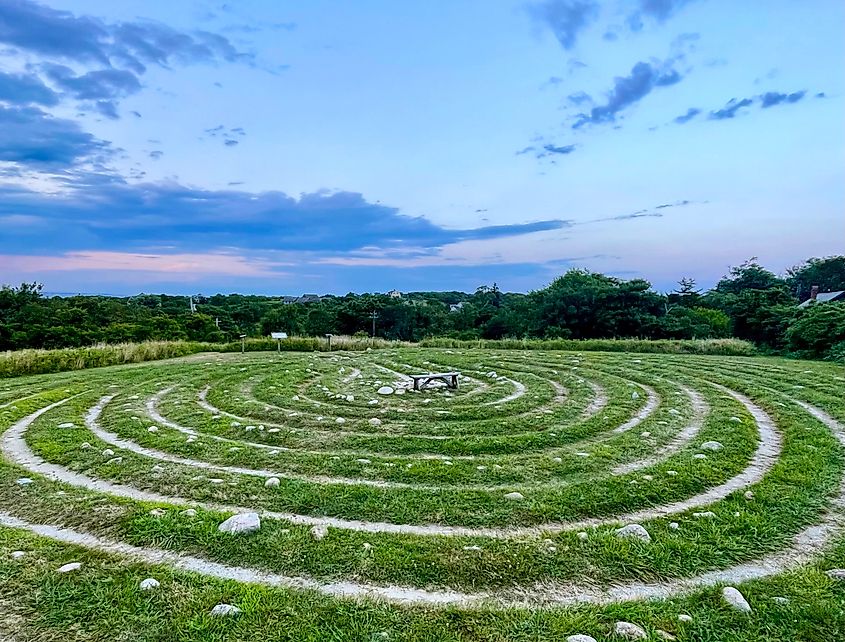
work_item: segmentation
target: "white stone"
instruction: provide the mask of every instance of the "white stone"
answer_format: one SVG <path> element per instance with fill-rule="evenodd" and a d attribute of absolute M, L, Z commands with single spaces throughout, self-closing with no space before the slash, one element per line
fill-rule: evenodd
<path fill-rule="evenodd" d="M 102 451 L 102 455 L 106 457 L 110 457 L 114 455 L 114 451 L 110 449 L 107 448 Z"/>
<path fill-rule="evenodd" d="M 210 615 L 214 617 L 219 617 L 232 616 L 241 613 L 241 609 L 235 606 L 223 603 L 214 606 L 210 612 Z"/>
<path fill-rule="evenodd" d="M 149 514 L 154 517 L 161 517 L 165 515 L 166 515 L 167 511 L 163 509 L 159 508 L 149 510 Z"/>
<path fill-rule="evenodd" d="M 73 562 L 64 565 L 58 568 L 57 571 L 59 573 L 65 573 L 77 571 L 81 568 L 81 563 L 77 562 Z"/>
<path fill-rule="evenodd" d="M 661 639 L 669 641 L 672 641 L 677 639 L 675 636 L 668 632 L 657 628 L 656 632 L 657 636 Z"/>
<path fill-rule="evenodd" d="M 578 539 L 583 541 L 588 539 L 588 533 L 585 531 L 580 531 L 575 535 L 579 538 Z"/>
<path fill-rule="evenodd" d="M 394 393 L 394 389 L 392 387 L 388 386 L 381 386 L 377 391 L 378 394 L 383 395 L 390 395 Z"/>
<path fill-rule="evenodd" d="M 832 569 L 825 572 L 826 575 L 832 579 L 845 580 L 845 569 Z"/>
<path fill-rule="evenodd" d="M 722 597 L 725 602 L 733 608 L 741 612 L 750 613 L 752 610 L 749 604 L 739 590 L 731 586 L 727 586 L 722 589 Z"/>
<path fill-rule="evenodd" d="M 209 481 L 212 484 L 220 484 L 224 483 L 225 480 L 220 478 L 210 478 Z"/>
<path fill-rule="evenodd" d="M 633 392 L 632 393 L 631 398 L 635 400 L 639 398 L 639 393 L 635 391 Z"/>
<path fill-rule="evenodd" d="M 566 638 L 566 642 L 597 642 L 596 639 L 591 636 L 582 634 L 577 634 L 575 635 L 571 635 Z"/>
<path fill-rule="evenodd" d="M 14 559 L 19 559 L 23 558 L 26 554 L 26 552 L 22 551 L 13 551 L 11 554 L 11 558 Z"/>
<path fill-rule="evenodd" d="M 679 528 L 679 523 L 675 522 L 670 522 L 669 524 L 669 528 L 674 530 L 678 530 Z"/>
<path fill-rule="evenodd" d="M 723 448 L 723 446 L 720 442 L 716 441 L 707 441 L 702 443 L 700 448 L 704 450 L 717 451 Z"/>
<path fill-rule="evenodd" d="M 180 511 L 180 515 L 182 515 L 188 517 L 193 517 L 197 515 L 197 511 L 193 508 L 189 508 L 182 511 Z"/>
<path fill-rule="evenodd" d="M 81 449 L 86 450 L 91 448 L 91 444 L 88 442 L 83 442 L 80 446 Z"/>
<path fill-rule="evenodd" d="M 26 486 L 31 484 L 34 483 L 32 479 L 27 477 L 17 478 L 16 483 L 21 486 Z"/>
<path fill-rule="evenodd" d="M 356 462 L 362 464 L 368 464 L 372 463 L 370 459 L 364 458 L 360 458 L 356 459 Z"/>
<path fill-rule="evenodd" d="M 515 501 L 520 501 L 524 499 L 524 497 L 521 493 L 517 492 L 512 492 L 504 495 L 504 498 L 508 500 Z"/>
<path fill-rule="evenodd" d="M 647 438 L 651 436 L 651 432 L 647 431 L 645 431 L 641 433 L 640 436 L 644 438 Z"/>
<path fill-rule="evenodd" d="M 623 527 L 616 529 L 614 534 L 618 537 L 639 539 L 646 542 L 650 542 L 651 538 L 649 534 L 643 526 L 639 524 L 630 524 Z"/>
<path fill-rule="evenodd" d="M 614 631 L 615 634 L 620 637 L 627 640 L 643 640 L 648 638 L 648 635 L 644 629 L 639 626 L 629 622 L 620 621 L 615 624 Z"/>
<path fill-rule="evenodd" d="M 264 486 L 268 488 L 274 488 L 280 486 L 280 479 L 277 477 L 270 477 L 265 481 Z"/>
<path fill-rule="evenodd" d="M 152 467 L 151 471 L 157 473 L 163 472 L 165 470 L 163 466 L 157 464 Z"/>
<path fill-rule="evenodd" d="M 701 519 L 702 518 L 715 518 L 716 516 L 714 512 L 710 511 L 707 511 L 703 512 L 695 512 L 693 513 L 693 517 Z"/>
<path fill-rule="evenodd" d="M 232 516 L 218 526 L 218 531 L 227 533 L 238 534 L 245 534 L 258 531 L 261 525 L 258 513 L 251 512 L 249 513 L 243 513 Z"/>
<path fill-rule="evenodd" d="M 695 459 L 702 460 L 707 459 L 707 456 L 705 454 L 701 453 L 697 453 L 693 455 L 694 460 Z"/>
<path fill-rule="evenodd" d="M 368 400 L 368 405 L 372 406 L 377 405 L 379 403 L 377 399 L 373 399 L 369 401 Z"/>
<path fill-rule="evenodd" d="M 58 425 L 58 428 L 66 429 L 69 428 L 73 428 L 74 424 L 70 422 L 66 422 Z"/>
<path fill-rule="evenodd" d="M 150 433 L 155 433 L 159 431 L 159 428 L 155 426 L 151 426 L 147 428 L 147 431 Z"/>
<path fill-rule="evenodd" d="M 744 498 L 749 501 L 753 500 L 754 498 L 754 493 L 749 490 L 744 493 Z"/>
<path fill-rule="evenodd" d="M 680 413 L 681 412 L 674 408 L 670 408 L 668 412 L 673 415 L 679 415 Z"/>
<path fill-rule="evenodd" d="M 730 421 L 736 423 L 741 423 L 741 419 L 739 417 L 733 416 L 731 418 L 730 416 Z"/>
<path fill-rule="evenodd" d="M 355 398 L 354 395 L 347 395 L 346 397 L 346 401 L 349 402 L 354 402 Z"/>
<path fill-rule="evenodd" d="M 378 426 L 382 424 L 381 420 L 377 418 L 371 418 L 368 423 L 373 426 Z"/>
<path fill-rule="evenodd" d="M 318 541 L 323 539 L 328 533 L 328 527 L 324 525 L 315 525 L 310 529 L 310 533 L 313 538 Z"/>
<path fill-rule="evenodd" d="M 140 582 L 139 587 L 141 591 L 147 591 L 155 589 L 159 587 L 160 585 L 159 581 L 153 578 L 148 578 Z"/>
<path fill-rule="evenodd" d="M 688 623 L 693 621 L 692 617 L 686 614 L 679 614 L 678 617 L 678 621 Z"/>
<path fill-rule="evenodd" d="M 667 470 L 666 473 L 669 476 L 675 476 L 678 474 L 677 471 L 673 470 Z"/>
<path fill-rule="evenodd" d="M 122 463 L 123 459 L 124 458 L 119 456 L 109 459 L 106 463 L 107 465 L 118 464 Z"/>

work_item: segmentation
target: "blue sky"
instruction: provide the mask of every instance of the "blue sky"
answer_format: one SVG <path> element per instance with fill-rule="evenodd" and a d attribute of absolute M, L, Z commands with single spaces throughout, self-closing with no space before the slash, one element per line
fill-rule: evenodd
<path fill-rule="evenodd" d="M 719 0 L 481 0 L 412 2 L 316 0 L 179 1 L 3 0 L 0 4 L 0 283 L 43 282 L 47 291 L 128 294 L 140 291 L 292 293 L 440 289 L 470 289 L 496 281 L 503 289 L 525 291 L 542 286 L 571 266 L 627 277 L 645 277 L 663 291 L 686 275 L 709 287 L 730 267 L 753 255 L 776 272 L 811 257 L 842 253 L 845 236 L 845 45 L 841 33 L 845 10 L 841 1 Z"/>

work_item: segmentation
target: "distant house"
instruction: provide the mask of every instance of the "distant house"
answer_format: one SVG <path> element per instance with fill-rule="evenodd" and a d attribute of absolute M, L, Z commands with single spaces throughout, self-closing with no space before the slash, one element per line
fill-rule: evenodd
<path fill-rule="evenodd" d="M 798 308 L 805 308 L 814 303 L 823 303 L 839 301 L 845 301 L 845 290 L 832 292 L 820 293 L 818 286 L 812 286 L 811 291 L 810 298 L 799 304 Z"/>
<path fill-rule="evenodd" d="M 282 304 L 309 303 L 318 303 L 323 299 L 319 295 L 313 294 L 304 294 L 300 296 L 282 296 Z"/>
<path fill-rule="evenodd" d="M 323 299 L 319 295 L 313 294 L 304 294 L 298 298 L 296 302 L 299 303 L 318 303 Z"/>
<path fill-rule="evenodd" d="M 403 294 L 399 291 L 394 289 L 388 292 L 387 295 L 388 296 L 392 298 L 401 298 Z"/>

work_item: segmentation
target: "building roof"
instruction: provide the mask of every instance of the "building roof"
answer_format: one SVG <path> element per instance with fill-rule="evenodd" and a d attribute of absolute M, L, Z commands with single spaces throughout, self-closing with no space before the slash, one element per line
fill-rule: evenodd
<path fill-rule="evenodd" d="M 841 300 L 845 300 L 845 290 L 839 291 L 822 293 L 818 293 L 815 299 L 808 299 L 799 304 L 798 308 L 805 308 L 815 301 L 816 302 L 821 303 Z"/>

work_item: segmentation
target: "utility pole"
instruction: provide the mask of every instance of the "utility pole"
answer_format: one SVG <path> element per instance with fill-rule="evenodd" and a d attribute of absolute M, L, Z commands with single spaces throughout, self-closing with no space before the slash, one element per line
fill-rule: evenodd
<path fill-rule="evenodd" d="M 373 339 L 375 338 L 376 324 L 376 319 L 377 319 L 379 315 L 377 313 L 375 308 L 371 314 L 372 324 L 372 333 L 371 335 Z"/>

